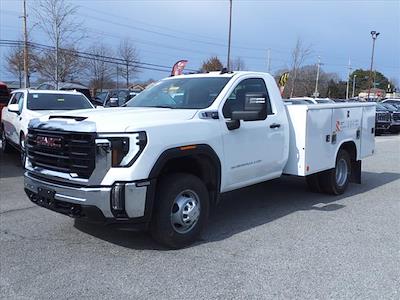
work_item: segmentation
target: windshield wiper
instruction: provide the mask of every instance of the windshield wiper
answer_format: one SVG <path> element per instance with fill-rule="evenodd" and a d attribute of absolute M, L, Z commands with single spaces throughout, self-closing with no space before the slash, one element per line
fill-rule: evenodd
<path fill-rule="evenodd" d="M 173 107 L 165 105 L 159 105 L 155 106 L 150 106 L 148 107 L 155 108 L 166 108 L 173 109 Z"/>

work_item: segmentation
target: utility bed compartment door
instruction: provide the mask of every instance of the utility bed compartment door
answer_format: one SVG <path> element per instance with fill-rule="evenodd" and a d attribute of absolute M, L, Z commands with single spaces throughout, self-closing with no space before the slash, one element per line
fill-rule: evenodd
<path fill-rule="evenodd" d="M 368 107 L 363 107 L 363 111 L 361 141 L 361 148 L 360 159 L 364 158 L 373 154 L 375 147 L 375 122 L 376 110 L 375 106 L 366 106 Z"/>
<path fill-rule="evenodd" d="M 334 149 L 331 144 L 332 142 L 332 119 L 333 109 L 316 109 L 307 111 L 306 130 L 307 134 L 306 135 L 305 162 L 305 170 L 304 174 L 312 174 L 327 169 L 332 168 L 332 158 L 335 154 Z"/>

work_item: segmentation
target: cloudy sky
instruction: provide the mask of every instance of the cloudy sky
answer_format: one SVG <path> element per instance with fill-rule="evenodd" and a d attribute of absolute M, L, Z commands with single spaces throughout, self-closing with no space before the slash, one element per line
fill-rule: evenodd
<path fill-rule="evenodd" d="M 377 40 L 374 67 L 388 77 L 396 79 L 400 84 L 400 0 L 375 1 L 335 0 L 305 1 L 233 0 L 232 39 L 232 58 L 241 57 L 249 70 L 267 71 L 267 48 L 271 51 L 271 73 L 291 65 L 290 53 L 298 37 L 313 50 L 306 63 L 316 63 L 319 55 L 325 71 L 338 73 L 342 78 L 346 78 L 349 57 L 353 68 L 369 69 L 372 44 L 370 31 L 375 30 L 381 33 Z M 141 62 L 170 66 L 180 59 L 189 59 L 188 68 L 197 69 L 203 60 L 212 55 L 216 55 L 224 62 L 226 61 L 229 6 L 229 0 L 204 1 L 200 0 L 172 1 L 137 1 L 131 0 L 119 1 L 75 0 L 70 2 L 80 7 L 75 17 L 82 22 L 87 38 L 81 44 L 81 49 L 88 49 L 92 44 L 102 42 L 116 48 L 121 40 L 128 37 L 134 41 L 139 51 Z M 19 17 L 22 11 L 22 0 L 0 0 L 0 39 L 18 40 L 22 35 L 22 21 Z M 4 55 L 9 49 L 1 46 L 0 80 L 8 80 L 14 78 L 5 70 Z M 150 78 L 159 79 L 169 74 L 150 70 L 144 70 L 137 76 L 141 81 Z M 37 21 L 32 10 L 35 5 L 36 0 L 28 0 L 28 26 L 33 26 Z M 46 44 L 50 43 L 36 25 L 32 30 L 34 41 Z"/>

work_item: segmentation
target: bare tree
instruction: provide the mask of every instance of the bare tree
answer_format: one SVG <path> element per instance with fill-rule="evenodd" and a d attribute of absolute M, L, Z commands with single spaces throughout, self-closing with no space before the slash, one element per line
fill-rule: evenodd
<path fill-rule="evenodd" d="M 10 73 L 17 77 L 19 81 L 19 86 L 21 89 L 24 74 L 23 63 L 24 65 L 23 56 L 23 48 L 21 47 L 16 47 L 11 49 L 9 53 L 6 55 L 6 59 L 8 71 Z"/>
<path fill-rule="evenodd" d="M 231 70 L 238 71 L 242 71 L 247 69 L 246 65 L 244 61 L 241 57 L 236 57 L 235 59 L 231 61 L 230 66 L 231 64 Z"/>
<path fill-rule="evenodd" d="M 104 44 L 94 44 L 87 52 L 91 53 L 93 58 L 87 60 L 87 72 L 90 79 L 91 77 L 90 84 L 91 88 L 99 89 L 102 91 L 106 83 L 110 83 L 112 80 L 111 76 L 113 72 L 113 67 L 110 63 L 106 61 L 105 57 L 110 57 L 112 54 L 112 50 Z"/>
<path fill-rule="evenodd" d="M 22 83 L 24 78 L 24 50 L 22 46 L 18 46 L 18 47 L 11 48 L 11 50 L 5 56 L 7 67 L 8 72 L 18 78 L 19 83 L 19 87 L 22 87 Z M 28 83 L 31 73 L 34 72 L 33 63 L 32 59 L 34 55 L 33 53 L 29 53 L 28 60 Z"/>
<path fill-rule="evenodd" d="M 81 63 L 73 62 L 71 60 L 79 60 L 76 51 L 76 46 L 84 36 L 82 30 L 82 23 L 77 21 L 76 17 L 77 7 L 64 0 L 40 0 L 34 10 L 39 21 L 38 25 L 46 35 L 54 48 L 53 51 L 45 51 L 45 53 L 38 54 L 36 65 L 40 65 L 39 72 L 44 78 L 53 80 L 57 89 L 59 81 L 63 81 L 68 77 L 74 76 L 78 66 L 83 67 Z M 71 63 L 73 63 L 73 66 L 65 65 Z"/>
<path fill-rule="evenodd" d="M 138 52 L 132 41 L 128 38 L 124 39 L 120 43 L 118 50 L 118 54 L 121 59 L 122 59 L 123 63 L 123 67 L 121 67 L 121 76 L 126 79 L 126 87 L 128 88 L 129 87 L 130 79 L 132 79 L 137 72 L 138 74 L 138 67 L 139 57 Z"/>
<path fill-rule="evenodd" d="M 56 56 L 54 51 L 44 51 L 35 55 L 33 59 L 34 66 L 43 79 L 49 80 L 55 83 L 56 88 L 58 88 L 58 82 L 72 81 L 80 77 L 81 74 L 85 67 L 85 63 L 80 58 L 77 52 L 74 48 L 60 48 L 58 51 L 58 59 Z M 54 71 L 56 65 L 58 65 L 57 70 L 57 77 Z"/>
<path fill-rule="evenodd" d="M 291 84 L 290 97 L 293 97 L 296 85 L 296 82 L 298 78 L 298 71 L 308 56 L 312 53 L 311 46 L 305 46 L 300 38 L 298 38 L 296 42 L 296 44 L 293 50 L 291 55 L 292 61 L 291 71 L 289 76 Z"/>

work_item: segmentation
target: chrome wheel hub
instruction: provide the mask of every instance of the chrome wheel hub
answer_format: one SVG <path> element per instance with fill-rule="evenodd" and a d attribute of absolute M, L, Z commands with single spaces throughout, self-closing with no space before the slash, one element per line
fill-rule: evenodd
<path fill-rule="evenodd" d="M 171 211 L 171 223 L 175 231 L 179 233 L 186 233 L 190 231 L 194 227 L 198 221 L 200 216 L 200 203 L 198 195 L 194 191 L 190 190 L 185 190 L 177 195 L 174 201 Z"/>
<path fill-rule="evenodd" d="M 342 186 L 346 183 L 348 175 L 348 167 L 346 162 L 345 159 L 341 159 L 337 162 L 336 171 L 336 182 L 338 186 Z"/>

